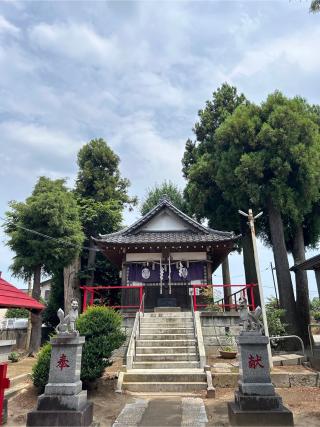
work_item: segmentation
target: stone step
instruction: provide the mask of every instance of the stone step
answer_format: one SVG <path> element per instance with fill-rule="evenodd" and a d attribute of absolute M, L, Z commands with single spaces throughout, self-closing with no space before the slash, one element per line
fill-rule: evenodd
<path fill-rule="evenodd" d="M 190 372 L 190 370 L 159 370 L 146 370 L 132 369 L 128 372 L 124 373 L 124 377 L 123 381 L 128 383 L 131 382 L 206 382 L 206 375 L 203 370 L 195 372 Z M 167 372 L 170 371 L 170 373 Z"/>
<path fill-rule="evenodd" d="M 147 333 L 143 334 L 141 333 L 139 337 L 140 340 L 170 340 L 189 339 L 193 339 L 195 338 L 194 333 L 184 334 L 180 333 L 180 334 L 171 333 L 173 334 L 168 333 L 166 334 L 157 333 L 153 334 L 151 333 Z"/>
<path fill-rule="evenodd" d="M 193 318 L 190 316 L 179 316 L 173 315 L 175 316 L 171 316 L 165 315 L 167 316 L 152 316 L 154 317 L 146 316 L 140 316 L 140 320 L 143 321 L 160 321 L 158 322 L 165 321 L 169 321 L 167 322 L 176 321 L 193 321 Z"/>
<path fill-rule="evenodd" d="M 136 360 L 133 364 L 133 368 L 138 370 L 143 369 L 158 369 L 162 370 L 173 369 L 181 369 L 188 368 L 192 369 L 199 368 L 201 364 L 197 361 L 150 361 L 136 362 Z"/>
<path fill-rule="evenodd" d="M 143 313 L 145 314 L 141 316 L 142 320 L 144 318 L 176 318 L 192 318 L 192 313 L 190 312 L 178 312 L 176 313 L 165 312 L 161 313 Z"/>
<path fill-rule="evenodd" d="M 140 334 L 186 334 L 190 334 L 194 333 L 194 328 L 180 327 L 175 327 L 171 328 L 163 327 L 155 328 L 151 327 L 149 328 L 142 326 L 140 329 Z"/>
<path fill-rule="evenodd" d="M 135 361 L 139 362 L 148 361 L 152 362 L 153 361 L 198 361 L 198 355 L 195 353 L 178 353 L 174 354 L 162 353 L 158 354 L 154 353 L 152 354 L 136 354 L 135 359 Z"/>
<path fill-rule="evenodd" d="M 167 312 L 171 313 L 176 312 L 181 312 L 181 307 L 155 307 L 154 310 L 155 313 L 163 313 Z"/>
<path fill-rule="evenodd" d="M 137 339 L 137 347 L 164 347 L 189 346 L 193 346 L 197 343 L 195 339 L 183 339 L 173 340 L 175 339 L 169 340 L 163 340 L 159 339 L 151 340 Z"/>
<path fill-rule="evenodd" d="M 126 383 L 128 382 L 123 382 L 123 389 L 127 391 L 136 392 L 187 392 L 185 391 L 191 392 L 195 391 L 204 390 L 208 387 L 206 382 L 132 382 Z"/>
<path fill-rule="evenodd" d="M 175 354 L 188 353 L 188 354 L 192 353 L 196 353 L 196 349 L 195 345 L 191 346 L 187 346 L 179 347 L 180 346 L 172 347 L 145 347 L 137 346 L 135 351 L 139 354 Z"/>
<path fill-rule="evenodd" d="M 178 329 L 187 329 L 194 330 L 194 328 L 192 324 L 180 324 L 182 323 L 167 324 L 163 323 L 159 324 L 146 323 L 148 324 L 141 324 L 140 327 L 141 331 L 143 329 L 152 329 L 161 330 L 165 329 L 169 330 Z"/>
<path fill-rule="evenodd" d="M 146 319 L 142 321 L 141 322 L 141 327 L 154 327 L 152 328 L 161 327 L 185 327 L 192 328 L 194 327 L 193 322 L 193 321 L 188 319 L 182 320 L 178 320 L 176 319 L 168 321 L 169 320 L 163 320 L 159 321 L 159 319 L 156 319 L 156 321 L 151 321 L 150 319 Z"/>

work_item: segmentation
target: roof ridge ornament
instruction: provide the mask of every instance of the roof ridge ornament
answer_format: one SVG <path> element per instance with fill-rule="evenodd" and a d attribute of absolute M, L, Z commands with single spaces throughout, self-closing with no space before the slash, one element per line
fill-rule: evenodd
<path fill-rule="evenodd" d="M 159 200 L 160 203 L 169 202 L 171 203 L 171 200 L 168 194 L 164 193 L 164 195 L 163 193 Z"/>

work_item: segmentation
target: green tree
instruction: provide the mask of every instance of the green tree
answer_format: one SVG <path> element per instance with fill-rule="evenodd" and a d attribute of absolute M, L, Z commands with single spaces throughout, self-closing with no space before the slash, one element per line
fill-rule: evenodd
<path fill-rule="evenodd" d="M 320 10 L 320 0 L 312 0 L 312 1 L 310 5 L 310 12 L 314 13 L 318 13 Z"/>
<path fill-rule="evenodd" d="M 81 221 L 83 225 L 87 243 L 90 245 L 91 250 L 87 253 L 82 253 L 82 268 L 87 285 L 92 285 L 94 280 L 99 281 L 102 273 L 107 270 L 111 272 L 111 278 L 115 279 L 116 273 L 108 262 L 102 258 L 101 254 L 97 257 L 94 244 L 91 237 L 95 237 L 100 233 L 108 233 L 116 231 L 120 226 L 122 219 L 122 212 L 125 206 L 130 207 L 136 203 L 136 199 L 129 197 L 128 193 L 129 181 L 121 176 L 119 168 L 120 159 L 103 139 L 100 138 L 92 140 L 81 148 L 78 154 L 78 163 L 79 169 L 75 188 L 75 192 L 80 209 L 81 217 Z M 96 258 L 99 258 L 99 265 L 104 264 L 104 268 L 99 272 L 96 271 Z"/>
<path fill-rule="evenodd" d="M 6 213 L 5 230 L 9 238 L 7 244 L 15 254 L 11 268 L 13 274 L 26 280 L 33 276 L 33 286 L 32 295 L 34 299 L 40 300 L 40 286 L 41 272 L 51 274 L 59 268 L 69 264 L 72 259 L 79 253 L 83 240 L 83 234 L 79 216 L 79 211 L 73 195 L 66 187 L 63 179 L 53 180 L 41 176 L 36 184 L 31 196 L 27 198 L 25 202 L 9 202 L 10 210 Z M 29 350 L 31 354 L 40 347 L 42 315 L 31 313 L 32 330 Z M 52 237 L 48 239 L 43 235 Z"/>
<path fill-rule="evenodd" d="M 274 298 L 269 298 L 266 304 L 266 312 L 269 332 L 270 336 L 279 336 L 287 334 L 286 330 L 287 324 L 284 323 L 283 320 L 285 316 L 285 310 L 278 308 L 277 300 Z"/>
<path fill-rule="evenodd" d="M 246 105 L 248 102 L 243 94 L 239 94 L 236 88 L 225 83 L 213 93 L 211 100 L 206 102 L 205 108 L 198 112 L 199 119 L 193 130 L 196 137 L 195 141 L 187 139 L 184 155 L 182 161 L 182 170 L 187 183 L 184 193 L 189 212 L 199 220 L 208 219 L 209 227 L 225 230 L 231 230 L 242 235 L 241 243 L 243 251 L 245 274 L 247 283 L 257 283 L 257 277 L 254 260 L 251 234 L 246 222 L 238 213 L 238 209 L 249 207 L 247 199 L 242 201 L 241 205 L 237 206 L 226 199 L 223 192 L 217 184 L 215 178 L 215 169 L 214 162 L 216 146 L 215 139 L 215 132 L 219 127 L 235 110 L 240 105 Z M 259 292 L 256 286 L 255 291 L 255 300 L 259 305 Z"/>
<path fill-rule="evenodd" d="M 235 111 L 216 131 L 216 155 L 212 166 L 216 169 L 215 180 L 229 202 L 240 205 L 245 200 L 249 200 L 253 207 L 265 209 L 268 217 L 268 227 L 274 253 L 281 305 L 285 310 L 286 322 L 293 333 L 300 332 L 297 323 L 296 308 L 289 269 L 285 239 L 283 217 L 288 217 L 294 229 L 294 236 L 299 254 L 304 253 L 304 245 L 302 229 L 305 215 L 311 212 L 313 206 L 319 199 L 320 148 L 319 131 L 316 117 L 306 102 L 300 98 L 288 99 L 279 92 L 274 92 L 260 107 L 253 104 L 240 106 Z M 296 284 L 303 295 L 300 306 L 305 303 L 307 289 Z"/>
<path fill-rule="evenodd" d="M 146 195 L 141 205 L 140 210 L 141 214 L 144 215 L 157 205 L 162 197 L 165 196 L 170 200 L 175 207 L 184 212 L 186 212 L 187 207 L 184 198 L 182 191 L 173 183 L 169 180 L 170 181 L 165 181 L 161 184 L 147 189 Z"/>

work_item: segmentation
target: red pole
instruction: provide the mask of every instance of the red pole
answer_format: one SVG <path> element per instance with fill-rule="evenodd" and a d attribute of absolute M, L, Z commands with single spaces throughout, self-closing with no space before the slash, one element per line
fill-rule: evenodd
<path fill-rule="evenodd" d="M 196 288 L 194 284 L 193 286 L 193 299 L 194 311 L 197 311 L 197 307 L 196 296 Z"/>
<path fill-rule="evenodd" d="M 94 290 L 90 290 L 90 306 L 92 306 L 94 301 Z"/>
<path fill-rule="evenodd" d="M 84 288 L 83 297 L 83 312 L 85 312 L 87 308 L 87 290 L 88 289 Z"/>
<path fill-rule="evenodd" d="M 4 391 L 5 389 L 10 387 L 10 381 L 7 377 L 6 379 L 7 369 L 7 363 L 0 363 L 0 426 L 2 423 L 3 403 L 4 397 Z"/>

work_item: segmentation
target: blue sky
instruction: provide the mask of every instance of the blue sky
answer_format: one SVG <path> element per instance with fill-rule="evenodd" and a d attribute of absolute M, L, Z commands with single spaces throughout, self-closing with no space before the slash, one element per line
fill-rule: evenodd
<path fill-rule="evenodd" d="M 76 153 L 83 144 L 95 137 L 103 137 L 120 156 L 122 174 L 131 180 L 130 193 L 142 198 L 148 186 L 170 179 L 182 187 L 181 160 L 186 139 L 191 136 L 198 111 L 216 88 L 225 81 L 233 84 L 252 101 L 259 102 L 277 88 L 289 96 L 301 95 L 313 103 L 319 103 L 320 37 L 320 15 L 308 14 L 309 2 L 299 1 L 209 1 L 178 2 L 170 1 L 60 2 L 12 1 L 0 2 L 0 132 L 1 138 L 0 165 L 0 216 L 4 214 L 9 200 L 24 200 L 31 192 L 37 177 L 44 175 L 54 178 L 65 176 L 72 187 L 76 172 Z M 272 292 L 272 280 L 270 270 L 265 270 L 272 259 L 271 251 L 259 245 L 262 275 L 266 293 Z M 8 269 L 12 256 L 5 244 L 5 236 L 0 232 L 0 268 L 6 278 L 11 279 Z M 239 255 L 232 255 L 231 260 L 233 281 L 244 281 L 242 264 Z M 133 221 L 139 213 L 134 212 L 125 216 L 127 222 Z M 317 295 L 314 280 L 311 274 L 311 296 Z"/>

